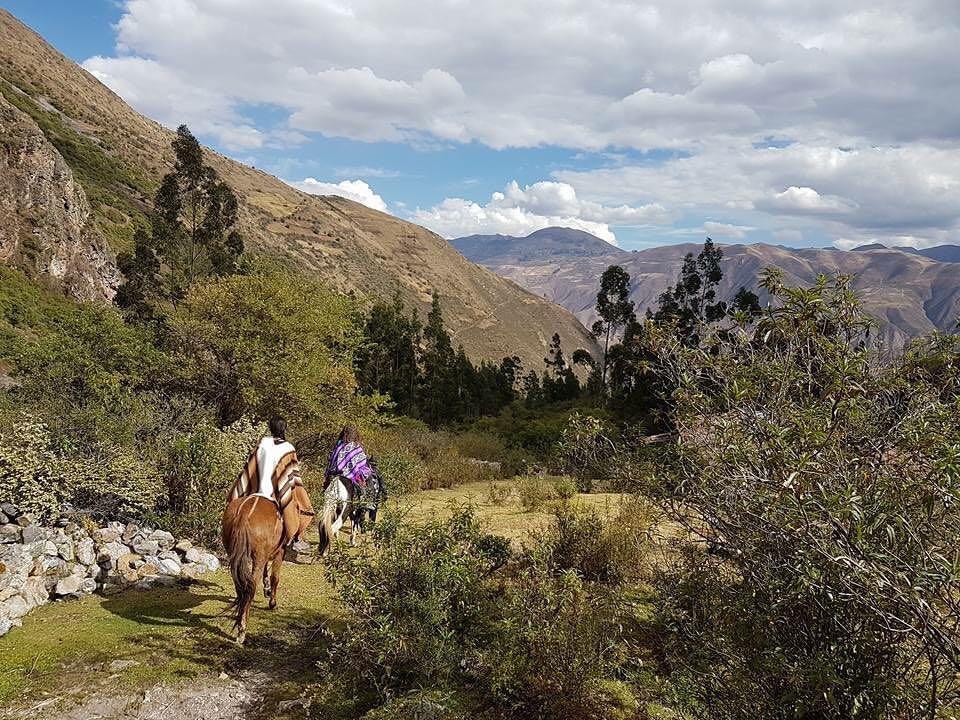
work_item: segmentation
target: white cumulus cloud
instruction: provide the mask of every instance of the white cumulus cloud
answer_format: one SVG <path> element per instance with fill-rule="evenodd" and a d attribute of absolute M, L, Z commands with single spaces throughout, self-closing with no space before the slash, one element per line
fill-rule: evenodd
<path fill-rule="evenodd" d="M 673 217 L 662 205 L 655 203 L 636 207 L 625 204 L 610 206 L 581 199 L 571 185 L 562 182 L 544 181 L 521 187 L 516 181 L 511 181 L 502 192 L 494 192 L 487 203 L 481 204 L 460 198 L 448 198 L 437 205 L 426 209 L 418 208 L 410 217 L 415 221 L 447 237 L 494 233 L 514 235 L 525 235 L 545 227 L 558 226 L 580 229 L 591 233 L 612 244 L 617 245 L 616 235 L 610 226 L 642 226 L 667 224 Z"/>
<path fill-rule="evenodd" d="M 315 195 L 335 195 L 355 201 L 373 209 L 385 212 L 387 211 L 387 203 L 363 180 L 346 180 L 336 183 L 320 181 L 311 177 L 299 181 L 285 181 L 290 185 L 304 192 Z"/>
<path fill-rule="evenodd" d="M 787 225 L 809 237 L 827 237 L 838 243 L 873 239 L 927 243 L 960 236 L 960 79 L 960 14 L 956 0 L 865 0 L 786 2 L 779 0 L 601 0 L 554 3 L 547 14 L 540 0 L 492 0 L 482 3 L 392 0 L 123 0 L 114 55 L 87 59 L 85 67 L 139 110 L 171 127 L 183 122 L 238 152 L 297 142 L 314 133 L 366 142 L 385 141 L 429 147 L 476 143 L 493 148 L 558 147 L 599 153 L 669 149 L 676 153 L 664 162 L 621 162 L 618 167 L 584 172 L 558 171 L 543 180 L 565 187 L 507 190 L 484 204 L 452 199 L 418 212 L 435 225 L 458 233 L 456 215 L 478 226 L 525 227 L 564 218 L 613 235 L 611 228 L 683 216 L 687 228 L 721 216 L 727 224 L 771 233 Z M 252 106 L 265 106 L 280 117 L 275 127 L 262 127 L 247 116 Z"/>

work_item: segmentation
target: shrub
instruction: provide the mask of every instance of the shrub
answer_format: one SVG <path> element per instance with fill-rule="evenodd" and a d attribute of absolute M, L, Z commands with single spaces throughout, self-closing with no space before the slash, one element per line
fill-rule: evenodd
<path fill-rule="evenodd" d="M 624 718 L 633 716 L 639 705 L 628 688 L 612 679 L 620 652 L 616 649 L 622 639 L 622 627 L 615 619 L 614 605 L 594 596 L 574 573 L 563 573 L 556 577 L 532 566 L 506 589 L 506 597 L 499 607 L 500 618 L 490 643 L 478 656 L 473 670 L 488 702 L 507 717 L 572 718 Z"/>
<path fill-rule="evenodd" d="M 325 568 L 330 579 L 338 583 L 339 594 L 352 613 L 333 650 L 339 677 L 345 668 L 384 698 L 392 692 L 423 686 L 443 687 L 458 671 L 464 649 L 478 646 L 495 614 L 490 606 L 492 599 L 483 580 L 503 562 L 503 543 L 486 540 L 470 510 L 461 510 L 445 521 L 418 526 L 403 526 L 393 514 L 386 514 L 378 523 L 373 543 L 364 545 L 357 554 L 334 554 Z"/>
<path fill-rule="evenodd" d="M 556 508 L 550 527 L 540 538 L 536 550 L 545 566 L 554 572 L 575 571 L 579 577 L 589 581 L 618 585 L 628 579 L 636 579 L 641 573 L 645 564 L 653 515 L 651 508 L 643 501 L 635 499 L 625 503 L 616 517 L 606 522 L 595 512 L 578 510 L 565 504 Z"/>
<path fill-rule="evenodd" d="M 572 478 L 568 476 L 557 477 L 554 483 L 554 487 L 556 495 L 560 500 L 567 501 L 573 498 L 578 492 L 576 481 Z"/>
<path fill-rule="evenodd" d="M 365 546 L 355 553 L 333 555 L 326 572 L 339 586 L 340 595 L 349 610 L 345 627 L 332 635 L 328 676 L 342 694 L 354 695 L 368 718 L 423 717 L 429 718 L 482 717 L 561 719 L 595 717 L 622 719 L 636 717 L 640 706 L 629 684 L 629 639 L 625 636 L 631 604 L 609 589 L 584 581 L 576 573 L 547 567 L 535 553 L 512 563 L 508 540 L 482 533 L 469 510 L 460 510 L 449 520 L 414 526 L 402 525 L 396 516 L 386 514 L 375 532 L 375 547 Z"/>
<path fill-rule="evenodd" d="M 502 440 L 490 433 L 475 431 L 468 431 L 455 435 L 453 443 L 457 449 L 463 456 L 491 462 L 502 462 L 506 449 L 505 445 Z"/>
<path fill-rule="evenodd" d="M 513 494 L 514 486 L 512 482 L 491 482 L 488 487 L 487 498 L 489 503 L 498 506 L 504 505 L 509 501 Z"/>
<path fill-rule="evenodd" d="M 452 693 L 448 691 L 426 690 L 415 690 L 400 697 L 389 700 L 384 704 L 369 711 L 362 716 L 362 720 L 466 720 L 470 716 L 462 709 L 460 700 Z"/>
<path fill-rule="evenodd" d="M 448 447 L 440 450 L 430 457 L 425 469 L 425 479 L 423 489 L 447 488 L 462 484 L 490 481 L 499 475 L 493 467 L 469 458 L 463 457 L 455 447 Z"/>
<path fill-rule="evenodd" d="M 0 497 L 35 515 L 38 520 L 48 521 L 61 512 L 66 503 L 99 517 L 113 519 L 143 515 L 155 507 L 162 484 L 154 469 L 143 464 L 122 446 L 105 446 L 97 453 L 84 456 L 72 455 L 56 445 L 48 427 L 29 417 L 19 416 L 14 420 L 5 417 L 0 430 Z"/>
<path fill-rule="evenodd" d="M 664 336 L 661 351 L 677 371 L 674 419 L 681 439 L 671 512 L 700 543 L 691 544 L 658 578 L 666 655 L 676 682 L 688 691 L 687 711 L 704 718 L 930 718 L 955 712 L 960 668 L 960 619 L 956 593 L 960 578 L 955 552 L 960 543 L 960 416 L 949 378 L 957 364 L 943 361 L 950 348 L 932 348 L 938 356 L 926 363 L 922 346 L 903 360 L 885 364 L 872 355 L 865 341 L 869 324 L 844 278 L 820 280 L 812 289 L 785 288 L 774 273 L 764 280 L 775 301 L 759 321 L 752 340 L 709 340 L 706 351 L 683 348 Z"/>
<path fill-rule="evenodd" d="M 407 449 L 399 446 L 395 446 L 375 453 L 377 466 L 387 484 L 388 494 L 393 497 L 398 497 L 422 488 L 425 480 L 425 469 L 419 457 Z"/>
<path fill-rule="evenodd" d="M 266 417 L 278 412 L 296 421 L 298 435 L 327 432 L 349 421 L 360 425 L 383 400 L 380 396 L 358 396 L 351 362 L 362 333 L 350 298 L 336 294 L 317 283 L 288 273 L 272 272 L 202 281 L 194 284 L 170 316 L 171 337 L 178 351 L 184 382 L 217 408 L 219 424 L 228 424 L 244 416 Z"/>
<path fill-rule="evenodd" d="M 598 418 L 574 412 L 570 417 L 556 446 L 555 463 L 559 470 L 576 478 L 579 489 L 584 492 L 590 492 L 598 481 L 608 480 L 620 469 L 621 461 L 617 447 L 608 435 L 602 423 Z"/>
<path fill-rule="evenodd" d="M 524 476 L 516 479 L 516 486 L 521 506 L 527 513 L 539 510 L 547 503 L 556 499 L 556 494 L 553 482 L 545 476 Z"/>
<path fill-rule="evenodd" d="M 166 468 L 167 476 L 166 487 L 167 493 L 163 525 L 179 534 L 183 534 L 203 544 L 212 545 L 217 542 L 226 494 L 250 453 L 266 429 L 243 418 L 222 430 L 208 422 L 201 424 L 191 431 L 173 439 Z"/>

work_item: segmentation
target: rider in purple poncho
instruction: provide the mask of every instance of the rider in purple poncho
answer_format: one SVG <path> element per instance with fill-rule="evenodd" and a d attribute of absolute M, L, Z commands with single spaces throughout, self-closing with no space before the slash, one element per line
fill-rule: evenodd
<path fill-rule="evenodd" d="M 356 427 L 348 425 L 344 427 L 331 454 L 326 471 L 326 480 L 339 475 L 348 479 L 361 491 L 366 487 L 367 481 L 373 473 L 367 456 L 360 443 L 359 433 Z"/>

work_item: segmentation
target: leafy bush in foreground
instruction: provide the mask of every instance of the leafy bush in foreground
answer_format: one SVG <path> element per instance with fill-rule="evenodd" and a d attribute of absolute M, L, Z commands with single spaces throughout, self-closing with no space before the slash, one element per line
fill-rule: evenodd
<path fill-rule="evenodd" d="M 340 683 L 344 677 L 356 679 L 355 695 L 359 706 L 376 708 L 368 717 L 397 717 L 402 708 L 434 709 L 427 717 L 449 717 L 458 712 L 462 703 L 433 702 L 450 692 L 469 703 L 469 717 L 537 718 L 634 717 L 639 707 L 633 689 L 624 681 L 628 655 L 625 632 L 630 604 L 621 602 L 617 590 L 589 581 L 573 571 L 545 561 L 551 552 L 534 552 L 513 558 L 507 540 L 482 533 L 470 510 L 462 510 L 446 521 L 408 526 L 387 515 L 378 527 L 375 547 L 366 546 L 356 554 L 333 555 L 328 570 L 350 612 L 346 627 L 333 636 L 330 676 Z M 432 700 L 417 692 L 429 687 Z"/>
<path fill-rule="evenodd" d="M 662 349 L 676 371 L 676 420 L 681 439 L 679 473 L 672 497 L 673 514 L 703 546 L 690 546 L 660 578 L 661 614 L 668 640 L 665 650 L 674 681 L 686 690 L 690 714 L 706 718 L 932 718 L 957 707 L 960 664 L 960 502 L 960 407 L 956 393 L 957 341 L 914 347 L 902 361 L 878 363 L 864 342 L 869 326 L 843 278 L 806 289 L 785 288 L 773 274 L 765 283 L 778 302 L 761 317 L 753 336 L 705 351 L 677 346 L 664 337 Z"/>

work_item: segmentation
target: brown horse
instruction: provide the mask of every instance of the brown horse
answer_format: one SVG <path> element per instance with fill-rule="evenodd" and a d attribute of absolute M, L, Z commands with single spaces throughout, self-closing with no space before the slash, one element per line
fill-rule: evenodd
<path fill-rule="evenodd" d="M 270 598 L 269 607 L 275 610 L 278 600 L 279 574 L 286 547 L 302 536 L 312 522 L 314 514 L 307 493 L 301 485 L 294 488 L 292 499 L 282 514 L 274 501 L 259 495 L 252 495 L 231 500 L 224 511 L 222 522 L 222 537 L 236 591 L 236 615 L 234 628 L 237 633 L 236 642 L 242 645 L 245 641 L 248 615 L 256 594 L 258 578 L 263 578 L 265 594 Z"/>

